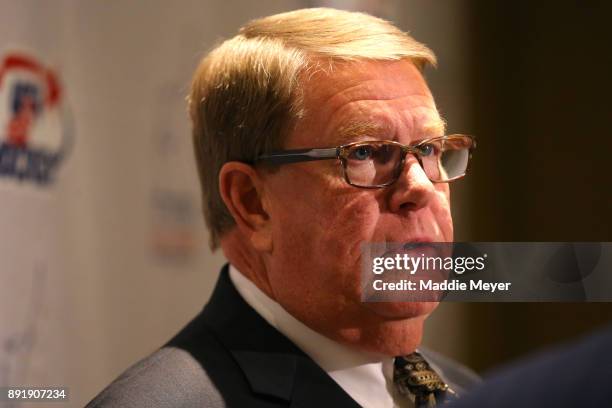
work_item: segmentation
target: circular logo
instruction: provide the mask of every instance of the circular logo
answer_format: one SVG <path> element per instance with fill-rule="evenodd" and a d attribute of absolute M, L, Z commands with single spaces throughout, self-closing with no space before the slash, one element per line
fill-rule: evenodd
<path fill-rule="evenodd" d="M 68 152 L 72 142 L 71 125 L 63 101 L 63 92 L 56 73 L 31 56 L 20 52 L 13 52 L 3 55 L 0 61 L 0 177 L 12 178 L 25 182 L 32 182 L 39 185 L 47 185 L 54 180 L 54 175 Z"/>

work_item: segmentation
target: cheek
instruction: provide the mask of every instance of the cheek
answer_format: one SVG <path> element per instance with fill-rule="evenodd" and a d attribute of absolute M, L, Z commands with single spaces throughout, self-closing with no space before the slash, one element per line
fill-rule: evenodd
<path fill-rule="evenodd" d="M 380 211 L 376 198 L 368 191 L 363 191 L 347 185 L 341 178 L 336 163 L 329 163 L 328 168 L 322 165 L 317 167 L 307 166 L 288 168 L 285 174 L 280 174 L 272 180 L 270 201 L 271 207 L 270 215 L 272 220 L 274 246 L 281 245 L 298 256 L 302 254 L 308 256 L 324 257 L 330 254 L 336 257 L 352 254 L 361 241 L 369 238 L 374 230 Z"/>
<path fill-rule="evenodd" d="M 328 197 L 320 194 L 315 201 L 287 202 L 285 207 L 279 214 L 273 228 L 275 247 L 277 243 L 297 256 L 309 256 L 311 262 L 317 262 L 318 258 L 353 259 L 357 263 L 361 241 L 369 241 L 373 235 L 380 215 L 380 208 L 376 200 L 369 196 L 361 194 L 347 194 Z M 335 262 L 342 264 L 346 262 Z"/>
<path fill-rule="evenodd" d="M 308 299 L 315 305 L 328 302 L 334 299 L 338 304 L 329 307 L 337 307 L 347 299 L 354 299 L 359 297 L 361 242 L 370 241 L 375 229 L 380 212 L 377 202 L 371 195 L 351 192 L 351 194 L 336 194 L 332 196 L 319 195 L 317 200 L 311 201 L 294 200 L 287 202 L 281 216 L 273 223 L 274 255 L 272 259 L 275 264 L 272 269 L 275 283 L 283 287 L 275 288 L 284 292 L 283 297 L 299 296 L 307 307 Z"/>

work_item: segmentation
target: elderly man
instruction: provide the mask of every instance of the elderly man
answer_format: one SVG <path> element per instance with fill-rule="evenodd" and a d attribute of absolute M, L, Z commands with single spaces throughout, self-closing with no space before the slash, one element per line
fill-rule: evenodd
<path fill-rule="evenodd" d="M 234 37 L 207 54 L 196 71 L 189 100 L 195 150 L 202 185 L 204 213 L 211 235 L 211 247 L 221 247 L 230 263 L 221 272 L 214 294 L 201 314 L 161 349 L 130 369 L 91 402 L 91 406 L 157 406 L 268 407 L 289 406 L 380 407 L 433 405 L 456 395 L 477 380 L 469 371 L 435 354 L 419 349 L 424 321 L 436 306 L 433 302 L 362 302 L 360 284 L 360 245 L 365 242 L 450 242 L 453 238 L 448 182 L 464 175 L 473 140 L 466 136 L 444 136 L 444 125 L 421 73 L 424 65 L 436 63 L 432 51 L 386 21 L 365 14 L 326 9 L 304 9 L 251 21 Z"/>

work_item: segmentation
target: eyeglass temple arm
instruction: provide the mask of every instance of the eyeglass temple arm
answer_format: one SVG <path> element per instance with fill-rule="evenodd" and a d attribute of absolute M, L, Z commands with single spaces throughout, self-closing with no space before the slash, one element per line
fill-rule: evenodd
<path fill-rule="evenodd" d="M 280 152 L 275 152 L 263 155 L 257 158 L 255 162 L 260 162 L 264 161 L 276 165 L 310 161 L 324 160 L 337 158 L 339 155 L 339 148 L 316 148 L 314 149 L 302 149 L 288 150 Z"/>

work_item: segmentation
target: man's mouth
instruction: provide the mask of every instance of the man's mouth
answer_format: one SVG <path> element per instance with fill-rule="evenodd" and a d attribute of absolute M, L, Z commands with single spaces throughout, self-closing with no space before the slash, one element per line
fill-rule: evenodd
<path fill-rule="evenodd" d="M 401 255 L 406 254 L 410 256 L 434 256 L 440 252 L 440 246 L 441 244 L 433 242 L 429 240 L 417 240 L 419 241 L 399 242 L 386 241 L 384 247 L 384 253 L 380 256 L 385 257 L 393 257 L 398 254 Z"/>

